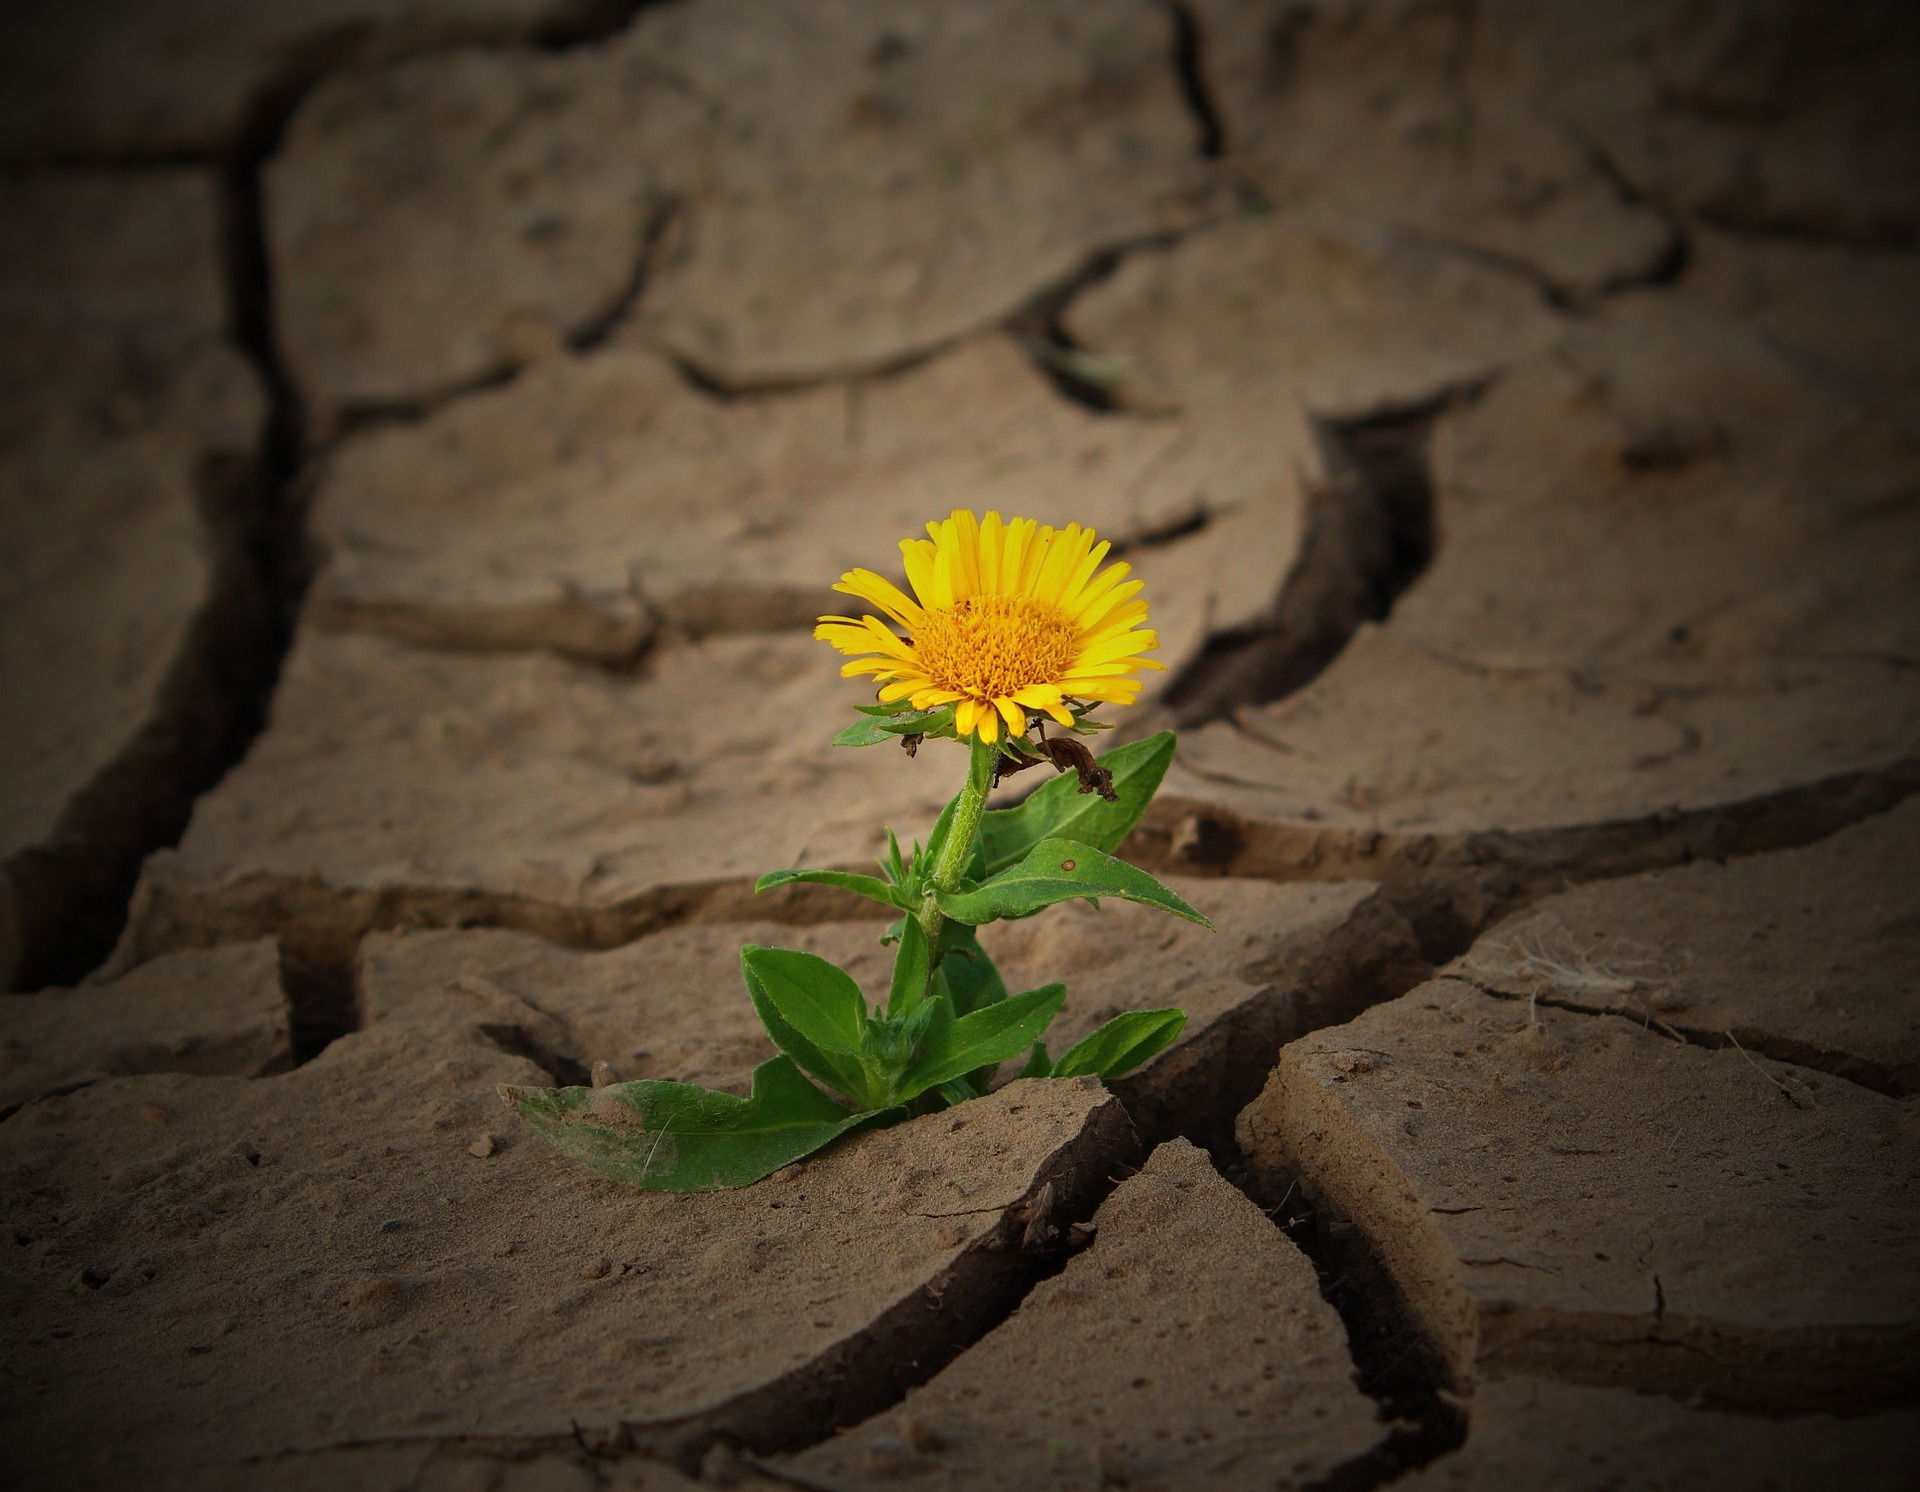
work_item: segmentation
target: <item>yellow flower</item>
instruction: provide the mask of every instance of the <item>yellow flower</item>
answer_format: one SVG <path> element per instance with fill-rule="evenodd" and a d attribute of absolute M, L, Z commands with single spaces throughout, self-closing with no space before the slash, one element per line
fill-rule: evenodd
<path fill-rule="evenodd" d="M 868 602 L 908 632 L 903 640 L 876 617 L 821 616 L 815 637 L 856 658 L 842 667 L 842 676 L 874 675 L 882 703 L 906 699 L 919 710 L 955 702 L 957 732 L 993 743 L 1004 723 L 1010 736 L 1024 733 L 1029 709 L 1071 727 L 1068 699 L 1132 704 L 1140 689 L 1139 671 L 1164 667 L 1140 655 L 1157 646 L 1156 633 L 1143 628 L 1148 608 L 1126 562 L 1099 569 L 1111 546 L 1077 523 L 1059 531 L 1027 519 L 957 510 L 946 521 L 928 523 L 929 539 L 905 539 L 900 546 L 915 600 L 870 569 L 849 570 L 833 588 Z"/>

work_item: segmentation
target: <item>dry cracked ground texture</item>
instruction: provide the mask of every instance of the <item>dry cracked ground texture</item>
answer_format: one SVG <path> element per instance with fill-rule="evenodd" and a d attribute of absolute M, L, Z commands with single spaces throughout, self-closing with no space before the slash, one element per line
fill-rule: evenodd
<path fill-rule="evenodd" d="M 13 1486 L 281 1489 L 1910 1487 L 1920 1428 L 1920 810 L 1920 259 L 1920 27 L 1899 4 L 929 0 L 627 0 L 80 0 L 10 12 L 0 56 L 0 591 L 0 1139 L 7 1346 L 0 1437 Z M 1183 729 L 1168 789 L 1129 847 L 1214 918 L 1217 933 L 1077 905 L 990 933 L 1010 978 L 1067 978 L 1075 1035 L 1121 1007 L 1178 1002 L 1193 1013 L 1180 1045 L 1120 1084 L 1019 1081 L 970 1107 L 856 1139 L 739 1194 L 641 1195 L 555 1161 L 496 1105 L 496 1083 L 668 1076 L 737 1090 L 768 1049 L 737 984 L 742 942 L 806 946 L 883 985 L 879 927 L 849 901 L 749 891 L 771 866 L 862 863 L 884 822 L 920 832 L 951 788 L 951 754 L 826 749 L 853 691 L 804 632 L 831 576 L 956 503 L 1096 524 L 1147 578 L 1170 669 L 1127 729 Z"/>

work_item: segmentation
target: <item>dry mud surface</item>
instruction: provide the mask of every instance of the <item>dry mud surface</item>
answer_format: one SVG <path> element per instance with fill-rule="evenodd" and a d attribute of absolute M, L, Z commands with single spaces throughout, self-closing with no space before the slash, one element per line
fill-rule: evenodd
<path fill-rule="evenodd" d="M 415 1492 L 923 1488 L 1907 1488 L 1920 1415 L 1920 371 L 1920 25 L 1899 5 L 1163 0 L 663 0 L 83 1 L 0 21 L 0 998 L 0 1463 L 20 1488 Z M 1127 848 L 1214 920 L 1213 933 L 1132 907 L 1067 905 L 984 936 L 1014 987 L 1065 980 L 1064 1042 L 1123 1008 L 1186 1007 L 1179 1044 L 1121 1082 L 1011 1080 L 974 1105 L 851 1139 L 740 1193 L 641 1194 L 560 1161 L 498 1104 L 496 1085 L 670 1077 L 739 1092 L 769 1049 L 740 984 L 741 944 L 803 947 L 884 988 L 883 923 L 838 894 L 752 894 L 756 874 L 801 862 L 864 869 L 888 825 L 921 836 L 957 782 L 953 751 L 830 748 L 859 692 L 806 632 L 833 579 L 956 504 L 1094 524 L 1146 580 L 1165 663 L 1121 733 L 1182 731 L 1166 790 Z"/>

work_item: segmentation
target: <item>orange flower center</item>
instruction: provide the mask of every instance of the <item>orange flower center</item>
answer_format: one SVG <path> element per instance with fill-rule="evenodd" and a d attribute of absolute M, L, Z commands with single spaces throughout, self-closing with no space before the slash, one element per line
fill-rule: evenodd
<path fill-rule="evenodd" d="M 928 611 L 913 637 L 913 646 L 933 685 L 982 701 L 1009 697 L 1031 684 L 1056 683 L 1066 675 L 1077 654 L 1073 624 L 1053 606 L 1022 596 L 990 595 L 963 599 L 945 612 Z"/>

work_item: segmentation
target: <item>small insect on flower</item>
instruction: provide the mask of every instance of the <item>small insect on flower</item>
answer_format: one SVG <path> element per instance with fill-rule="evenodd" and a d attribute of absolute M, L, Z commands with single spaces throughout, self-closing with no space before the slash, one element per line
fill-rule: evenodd
<path fill-rule="evenodd" d="M 1140 672 L 1165 666 L 1143 656 L 1159 645 L 1156 634 L 1144 626 L 1149 610 L 1124 561 L 1101 567 L 1112 546 L 1078 523 L 1059 531 L 1029 519 L 955 510 L 947 520 L 928 523 L 928 538 L 902 540 L 900 547 L 913 598 L 871 569 L 849 570 L 833 588 L 867 602 L 908 633 L 903 639 L 877 617 L 822 616 L 814 635 L 854 659 L 842 666 L 842 676 L 873 675 L 883 704 L 904 700 L 918 711 L 953 704 L 955 734 L 990 742 L 1026 733 L 1029 710 L 1073 728 L 1072 702 L 1132 704 L 1141 688 Z"/>

